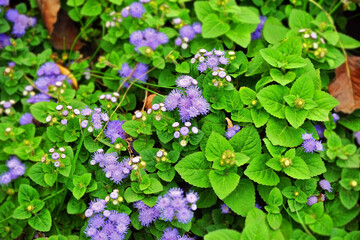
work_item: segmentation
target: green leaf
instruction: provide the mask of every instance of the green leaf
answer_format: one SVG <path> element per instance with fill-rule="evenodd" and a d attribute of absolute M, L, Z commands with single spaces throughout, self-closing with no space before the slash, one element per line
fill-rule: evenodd
<path fill-rule="evenodd" d="M 42 123 L 46 123 L 46 118 L 48 115 L 48 109 L 49 103 L 47 102 L 39 102 L 30 106 L 30 111 L 34 118 L 40 122 Z"/>
<path fill-rule="evenodd" d="M 32 181 L 33 181 L 43 187 L 48 187 L 44 179 L 44 173 L 42 167 L 42 163 L 40 162 L 35 164 L 28 170 L 28 175 Z"/>
<path fill-rule="evenodd" d="M 268 213 L 267 216 L 267 220 L 270 226 L 273 230 L 275 230 L 279 229 L 282 223 L 282 215 L 279 213 Z"/>
<path fill-rule="evenodd" d="M 102 10 L 101 3 L 96 0 L 87 0 L 87 1 L 83 7 L 81 9 L 80 13 L 85 16 L 95 16 L 100 15 Z"/>
<path fill-rule="evenodd" d="M 122 127 L 125 132 L 134 137 L 138 137 L 138 133 L 137 130 L 140 126 L 140 122 L 136 121 L 125 121 L 127 122 L 123 123 L 121 127 Z"/>
<path fill-rule="evenodd" d="M 175 68 L 176 72 L 183 73 L 189 73 L 190 71 L 190 67 L 188 63 L 186 62 L 182 62 L 181 64 L 177 64 Z"/>
<path fill-rule="evenodd" d="M 150 186 L 146 189 L 144 191 L 145 194 L 152 194 L 159 193 L 159 192 L 163 191 L 163 187 L 161 183 L 158 179 L 154 178 L 150 178 L 151 182 Z"/>
<path fill-rule="evenodd" d="M 242 235 L 238 232 L 234 230 L 228 229 L 219 229 L 221 230 L 216 230 L 209 233 L 204 236 L 204 239 L 207 240 L 227 240 L 231 239 L 232 240 L 240 240 L 241 236 Z"/>
<path fill-rule="evenodd" d="M 226 23 L 221 20 L 216 14 L 212 13 L 208 15 L 203 19 L 202 32 L 202 36 L 205 38 L 213 38 L 218 37 L 226 33 L 230 30 L 230 26 Z"/>
<path fill-rule="evenodd" d="M 287 72 L 284 76 L 283 74 L 280 70 L 276 69 L 272 69 L 270 70 L 270 74 L 272 78 L 272 79 L 283 86 L 284 86 L 296 79 L 296 74 L 293 72 L 291 71 Z"/>
<path fill-rule="evenodd" d="M 267 112 L 276 117 L 281 118 L 285 118 L 285 101 L 282 97 L 288 95 L 290 91 L 287 87 L 276 85 L 272 85 L 262 89 L 257 95 L 257 97 L 259 100 L 261 104 Z"/>
<path fill-rule="evenodd" d="M 247 7 L 232 5 L 231 7 L 227 9 L 227 11 L 233 13 L 233 15 L 232 17 L 235 22 L 240 22 L 250 24 L 256 24 L 256 25 L 260 23 L 260 21 L 259 17 L 255 8 Z"/>
<path fill-rule="evenodd" d="M 260 137 L 257 131 L 254 127 L 250 126 L 249 127 L 245 127 L 241 129 L 238 133 L 233 136 L 229 142 L 233 147 L 235 152 L 240 152 L 250 157 L 250 158 L 254 158 L 258 156 L 261 152 L 261 142 Z"/>
<path fill-rule="evenodd" d="M 249 165 L 246 169 L 244 173 L 247 176 L 252 180 L 260 184 L 270 186 L 274 186 L 278 184 L 280 180 L 277 174 L 271 169 L 266 165 L 267 160 L 271 157 L 270 156 L 266 154 L 262 154 L 251 161 Z"/>
<path fill-rule="evenodd" d="M 270 192 L 268 197 L 267 202 L 269 205 L 280 206 L 281 206 L 283 202 L 283 198 L 280 190 L 276 187 L 274 187 Z"/>
<path fill-rule="evenodd" d="M 70 214 L 80 214 L 84 212 L 86 208 L 86 205 L 83 200 L 76 200 L 76 199 L 72 197 L 69 201 L 67 205 L 67 213 Z"/>
<path fill-rule="evenodd" d="M 34 199 L 39 199 L 39 194 L 36 189 L 32 187 L 29 185 L 25 184 L 21 184 L 19 189 L 18 198 L 18 202 L 21 204 L 28 204 Z"/>
<path fill-rule="evenodd" d="M 266 135 L 273 145 L 278 145 L 286 147 L 294 147 L 300 145 L 303 141 L 301 137 L 303 130 L 300 128 L 296 129 L 288 125 L 285 120 L 281 120 L 273 118 L 270 118 L 267 125 L 266 130 Z"/>
<path fill-rule="evenodd" d="M 144 199 L 145 196 L 144 195 L 136 194 L 131 188 L 132 187 L 127 188 L 124 194 L 125 201 L 129 203 L 138 201 Z"/>
<path fill-rule="evenodd" d="M 220 199 L 224 199 L 226 197 L 232 192 L 234 191 L 240 179 L 240 176 L 235 173 L 226 173 L 222 175 L 216 172 L 215 170 L 211 170 L 209 174 L 209 179 L 212 187 L 214 191 Z"/>
<path fill-rule="evenodd" d="M 52 225 L 52 221 L 50 212 L 48 209 L 44 209 L 38 214 L 37 214 L 28 220 L 29 225 L 36 230 L 44 232 L 46 232 L 50 230 Z"/>
<path fill-rule="evenodd" d="M 98 141 L 94 141 L 93 137 L 89 136 L 86 136 L 84 139 L 84 145 L 87 150 L 91 153 L 92 153 L 96 151 L 104 146 L 104 144 L 102 144 L 102 143 Z"/>
<path fill-rule="evenodd" d="M 326 214 L 325 214 L 319 219 L 317 219 L 316 223 L 308 225 L 311 230 L 320 235 L 326 236 L 330 236 L 333 226 L 333 222 L 330 216 Z"/>
<path fill-rule="evenodd" d="M 13 218 L 18 219 L 27 219 L 31 217 L 33 215 L 28 211 L 27 210 L 27 205 L 25 204 L 18 206 L 14 211 L 12 215 Z"/>
<path fill-rule="evenodd" d="M 248 212 L 248 213 L 246 217 L 245 224 L 245 228 L 244 228 L 242 233 L 241 240 L 262 240 L 269 239 L 269 229 L 265 221 L 265 213 L 258 209 L 254 207 Z"/>
<path fill-rule="evenodd" d="M 334 227 L 341 227 L 345 225 L 354 219 L 359 214 L 360 210 L 360 208 L 354 208 L 351 210 L 346 209 L 342 204 L 339 199 L 334 198 L 334 200 L 326 202 L 325 208 L 326 208 L 328 214 L 330 215 L 333 222 Z"/>
<path fill-rule="evenodd" d="M 181 160 L 179 162 L 175 167 L 175 169 L 184 180 L 194 186 L 198 187 L 207 188 L 211 186 L 209 179 L 209 173 L 211 169 L 211 163 L 205 159 L 205 155 L 201 152 L 197 152 L 187 156 Z"/>
<path fill-rule="evenodd" d="M 204 22 L 205 18 L 210 14 L 214 12 L 214 11 L 210 6 L 209 2 L 205 1 L 197 1 L 195 2 L 194 3 L 194 7 L 197 18 L 201 21 Z"/>
<path fill-rule="evenodd" d="M 266 124 L 270 116 L 268 112 L 267 112 L 262 108 L 256 109 L 258 108 L 252 108 L 251 111 L 251 115 L 254 123 L 257 128 L 259 128 Z"/>
<path fill-rule="evenodd" d="M 287 56 L 286 57 L 286 63 L 284 67 L 286 69 L 293 69 L 305 67 L 307 64 L 305 60 L 305 59 L 298 55 L 289 55 Z"/>
<path fill-rule="evenodd" d="M 57 172 L 52 172 L 54 173 L 45 173 L 44 176 L 45 183 L 49 185 L 49 186 L 53 186 L 53 185 L 56 181 L 58 176 Z"/>
<path fill-rule="evenodd" d="M 314 84 L 309 74 L 304 74 L 296 80 L 291 88 L 290 93 L 290 94 L 295 95 L 299 98 L 306 99 L 312 99 L 314 95 Z"/>
<path fill-rule="evenodd" d="M 226 205 L 233 211 L 239 215 L 245 217 L 250 210 L 254 207 L 255 203 L 255 191 L 254 184 L 249 180 L 250 179 L 242 178 L 239 183 L 235 190 L 223 200 Z"/>
<path fill-rule="evenodd" d="M 320 91 L 315 91 L 314 97 L 313 100 L 317 103 L 317 107 L 310 110 L 307 118 L 311 120 L 318 121 L 329 121 L 328 117 L 329 113 L 333 108 L 339 104 L 339 102 L 333 97 L 327 93 Z"/>
<path fill-rule="evenodd" d="M 55 126 L 49 126 L 48 128 L 47 126 L 46 132 L 49 139 L 53 142 L 58 142 L 62 141 L 64 132 L 59 129 Z"/>
<path fill-rule="evenodd" d="M 287 120 L 294 128 L 298 128 L 303 125 L 308 115 L 308 111 L 294 107 L 286 106 L 285 111 L 285 116 Z"/>
<path fill-rule="evenodd" d="M 341 33 L 337 33 L 339 36 L 339 40 L 341 41 L 342 47 L 344 47 L 346 49 L 355 49 L 360 47 L 360 42 L 357 40 L 351 37 Z M 341 48 L 340 44 L 338 42 L 337 47 Z"/>
<path fill-rule="evenodd" d="M 86 1 L 84 0 L 67 0 L 67 4 L 66 2 L 67 5 L 72 7 L 76 6 L 80 6 Z"/>
<path fill-rule="evenodd" d="M 239 91 L 241 100 L 245 105 L 251 105 L 251 103 L 252 101 L 257 99 L 255 91 L 247 87 L 241 87 Z"/>
<path fill-rule="evenodd" d="M 269 17 L 265 22 L 263 30 L 262 30 L 264 38 L 266 41 L 272 44 L 274 44 L 282 40 L 286 37 L 286 35 L 289 30 L 289 29 L 284 26 L 283 25 L 279 19 L 273 17 Z"/>
<path fill-rule="evenodd" d="M 249 44 L 251 40 L 251 37 L 252 29 L 248 27 L 250 26 L 248 24 L 244 24 L 238 23 L 237 24 L 233 24 L 230 30 L 226 34 L 226 36 L 240 46 L 244 48 L 246 48 Z"/>
<path fill-rule="evenodd" d="M 348 209 L 352 209 L 357 203 L 359 198 L 359 192 L 357 191 L 352 191 L 344 189 L 341 189 L 340 192 L 340 199 L 343 205 L 344 206 Z"/>
<path fill-rule="evenodd" d="M 297 150 L 296 153 L 296 155 L 304 160 L 309 169 L 310 178 L 311 177 L 317 176 L 323 173 L 327 170 L 323 161 L 320 157 L 316 154 L 307 153 L 301 150 Z"/>
<path fill-rule="evenodd" d="M 229 150 L 233 151 L 233 148 L 229 142 L 225 137 L 216 132 L 212 132 L 207 142 L 205 154 L 208 161 L 220 161 L 223 153 L 227 150 Z"/>
<path fill-rule="evenodd" d="M 296 179 L 309 179 L 310 177 L 310 173 L 305 161 L 299 157 L 296 157 L 292 159 L 292 165 L 291 165 L 288 167 L 284 168 L 284 172 L 289 176 Z"/>
<path fill-rule="evenodd" d="M 264 60 L 272 66 L 278 68 L 282 68 L 286 63 L 285 57 L 279 50 L 275 49 L 265 48 L 267 49 L 262 49 L 261 48 L 260 53 Z"/>
<path fill-rule="evenodd" d="M 86 187 L 83 187 L 81 188 L 77 186 L 76 185 L 73 189 L 73 196 L 78 200 L 84 195 L 86 191 Z"/>
<path fill-rule="evenodd" d="M 291 29 L 312 28 L 311 27 L 311 21 L 313 21 L 313 20 L 312 16 L 308 13 L 304 11 L 296 9 L 293 9 L 290 14 L 289 19 L 289 25 Z"/>

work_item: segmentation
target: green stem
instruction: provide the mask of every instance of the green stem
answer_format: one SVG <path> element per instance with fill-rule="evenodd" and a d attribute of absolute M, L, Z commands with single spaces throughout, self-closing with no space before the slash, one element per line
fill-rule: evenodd
<path fill-rule="evenodd" d="M 304 223 L 296 208 L 296 205 L 294 205 L 297 216 L 300 222 L 300 223 L 307 234 L 311 236 L 315 239 L 316 239 L 308 229 Z"/>
<path fill-rule="evenodd" d="M 342 2 L 343 1 L 339 1 L 337 4 L 329 13 L 331 15 L 341 6 Z"/>
<path fill-rule="evenodd" d="M 45 201 L 59 194 L 65 190 L 67 189 L 65 188 L 62 189 L 58 191 L 53 194 L 52 194 L 47 197 L 42 200 Z"/>
<path fill-rule="evenodd" d="M 78 147 L 73 160 L 72 163 L 70 174 L 68 179 L 67 181 L 68 183 L 69 179 L 71 179 L 74 173 L 77 160 L 82 147 L 85 136 L 85 134 L 82 134 L 81 138 L 80 139 L 80 143 L 79 141 Z"/>
<path fill-rule="evenodd" d="M 12 216 L 10 216 L 0 221 L 0 223 L 4 222 L 12 218 Z"/>

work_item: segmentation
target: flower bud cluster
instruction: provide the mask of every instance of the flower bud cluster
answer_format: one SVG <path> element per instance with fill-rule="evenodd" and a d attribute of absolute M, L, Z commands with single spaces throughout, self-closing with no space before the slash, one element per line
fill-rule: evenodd
<path fill-rule="evenodd" d="M 328 51 L 328 50 L 325 46 L 325 42 L 324 38 L 318 36 L 318 34 L 310 29 L 303 28 L 305 29 L 301 29 L 298 31 L 302 38 L 303 42 L 302 46 L 306 53 L 307 52 L 313 54 L 315 57 L 319 59 L 324 58 Z"/>
<path fill-rule="evenodd" d="M 167 111 L 167 108 L 166 108 L 164 103 L 159 103 L 161 104 L 153 104 L 151 108 L 147 110 L 147 114 L 149 115 L 153 114 L 156 121 L 160 121 L 162 118 L 162 113 Z M 146 116 L 142 116 L 142 120 L 146 121 Z"/>
<path fill-rule="evenodd" d="M 100 102 L 105 104 L 107 109 L 109 109 L 114 106 L 113 104 L 117 102 L 120 96 L 119 93 L 115 92 L 111 93 L 113 94 L 107 93 L 109 94 L 101 94 L 99 97 Z"/>
<path fill-rule="evenodd" d="M 5 68 L 3 75 L 6 76 L 10 76 L 8 77 L 13 78 L 14 68 L 16 65 L 16 63 L 14 62 L 9 62 L 8 65 L 9 66 Z"/>
<path fill-rule="evenodd" d="M 0 102 L 1 107 L 0 108 L 0 114 L 6 113 L 4 114 L 10 115 L 14 110 L 13 111 L 12 106 L 16 103 L 15 100 L 11 99 L 8 101 L 4 101 L 4 100 Z"/>
<path fill-rule="evenodd" d="M 80 115 L 80 110 L 76 109 L 73 109 L 73 107 L 69 105 L 65 106 L 62 104 L 60 104 L 56 106 L 56 110 L 58 111 L 57 117 L 62 120 L 59 121 L 63 126 L 67 125 L 69 119 L 73 118 L 76 116 Z M 49 115 L 46 119 L 47 122 L 54 121 L 55 117 L 53 118 L 50 116 Z M 55 120 L 56 123 L 58 120 Z"/>
<path fill-rule="evenodd" d="M 174 136 L 175 139 L 179 139 L 179 142 L 182 147 L 185 147 L 187 144 L 191 135 L 191 134 L 195 134 L 195 135 L 199 133 L 199 129 L 195 126 L 192 126 L 191 122 L 185 122 L 183 125 L 185 126 L 181 126 L 179 122 L 174 122 L 172 125 L 175 131 L 173 136 Z"/>
<path fill-rule="evenodd" d="M 50 152 L 41 157 L 41 162 L 46 164 L 53 163 L 56 168 L 60 168 L 58 167 L 64 168 L 65 166 L 66 165 L 62 161 L 66 158 L 65 149 L 64 147 L 60 147 L 58 148 L 51 148 L 47 151 Z"/>
<path fill-rule="evenodd" d="M 207 71 L 205 70 L 210 69 L 214 72 L 217 71 L 220 67 L 224 67 L 229 64 L 230 61 L 235 59 L 235 52 L 233 51 L 227 51 L 218 50 L 214 49 L 210 51 L 208 51 L 204 49 L 200 49 L 194 56 L 191 60 L 192 65 L 198 62 L 199 62 L 198 66 L 198 70 L 201 72 Z"/>
<path fill-rule="evenodd" d="M 108 204 L 108 202 L 112 202 L 113 205 L 118 205 L 118 204 L 123 202 L 124 201 L 123 197 L 119 195 L 119 190 L 117 189 L 115 189 L 110 193 L 111 194 L 105 197 L 105 200 Z"/>
<path fill-rule="evenodd" d="M 109 17 L 113 18 L 112 19 L 105 22 L 105 27 L 108 28 L 113 27 L 117 26 L 115 27 L 120 27 L 120 24 L 123 20 L 121 16 L 121 13 L 119 12 L 112 11 L 111 13 L 110 11 Z"/>
<path fill-rule="evenodd" d="M 213 76 L 212 82 L 215 87 L 226 87 L 228 84 L 232 79 L 230 75 L 227 75 L 227 74 L 223 68 L 219 67 L 218 69 L 212 72 L 212 76 Z"/>
<path fill-rule="evenodd" d="M 128 165 L 132 167 L 132 170 L 138 170 L 140 168 L 144 169 L 146 166 L 146 162 L 141 160 L 143 158 L 140 156 L 135 156 L 137 157 L 132 157 L 130 160 L 129 158 Z"/>
<path fill-rule="evenodd" d="M 225 166 L 225 165 L 229 166 L 233 166 L 235 163 L 235 153 L 233 151 L 229 150 L 225 150 L 221 157 L 220 164 L 221 166 Z"/>
<path fill-rule="evenodd" d="M 168 154 L 168 153 L 165 149 L 161 149 L 156 153 L 156 157 L 155 158 L 157 162 L 166 162 L 170 159 L 167 158 Z"/>

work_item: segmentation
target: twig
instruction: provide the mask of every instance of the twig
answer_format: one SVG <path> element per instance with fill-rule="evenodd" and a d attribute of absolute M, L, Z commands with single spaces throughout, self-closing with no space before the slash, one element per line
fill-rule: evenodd
<path fill-rule="evenodd" d="M 144 103 L 142 108 L 141 111 L 144 111 L 147 101 L 148 95 L 148 90 L 146 90 L 145 93 Z"/>

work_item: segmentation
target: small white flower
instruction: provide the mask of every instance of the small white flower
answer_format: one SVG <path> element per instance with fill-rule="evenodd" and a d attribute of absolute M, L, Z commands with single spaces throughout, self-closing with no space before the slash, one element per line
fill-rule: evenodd
<path fill-rule="evenodd" d="M 119 93 L 115 92 L 113 92 L 113 94 L 115 97 L 119 97 L 121 95 Z"/>
<path fill-rule="evenodd" d="M 204 62 L 205 60 L 206 59 L 202 56 L 200 57 L 199 58 L 199 62 Z"/>
<path fill-rule="evenodd" d="M 114 103 L 118 100 L 117 99 L 116 97 L 111 97 L 110 101 Z"/>
<path fill-rule="evenodd" d="M 73 109 L 72 106 L 68 105 L 65 107 L 69 110 L 72 110 Z"/>
<path fill-rule="evenodd" d="M 96 163 L 96 161 L 95 160 L 91 160 L 90 163 L 91 165 L 95 165 Z"/>
<path fill-rule="evenodd" d="M 182 50 L 183 48 L 184 50 L 188 48 L 188 44 L 186 43 L 182 43 L 181 46 Z"/>
<path fill-rule="evenodd" d="M 87 128 L 88 132 L 90 132 L 90 133 L 94 131 L 92 130 L 94 130 L 92 126 L 90 126 L 89 128 L 88 126 L 88 130 Z"/>
<path fill-rule="evenodd" d="M 66 158 L 66 155 L 65 154 L 61 154 L 60 157 L 64 159 Z"/>
<path fill-rule="evenodd" d="M 184 147 L 187 145 L 187 141 L 185 140 L 181 140 L 180 143 L 181 146 Z"/>
<path fill-rule="evenodd" d="M 65 152 L 65 148 L 64 147 L 60 147 L 59 150 L 61 152 Z"/>
<path fill-rule="evenodd" d="M 185 42 L 189 42 L 189 38 L 188 37 L 184 37 L 183 40 Z"/>
<path fill-rule="evenodd" d="M 179 126 L 179 122 L 175 122 L 172 124 L 173 125 L 171 126 L 175 128 Z"/>
<path fill-rule="evenodd" d="M 99 96 L 99 98 L 100 100 L 104 100 L 105 99 L 105 95 L 103 94 Z"/>
<path fill-rule="evenodd" d="M 138 111 L 135 112 L 135 117 L 137 118 L 141 118 L 142 116 L 142 112 Z"/>
<path fill-rule="evenodd" d="M 194 64 L 196 61 L 195 57 L 194 59 L 193 57 L 190 62 L 192 63 L 190 64 Z"/>
<path fill-rule="evenodd" d="M 46 117 L 46 122 L 50 122 L 52 118 L 53 117 L 49 115 L 49 116 Z"/>
<path fill-rule="evenodd" d="M 224 78 L 229 82 L 231 82 L 231 76 L 228 75 Z"/>
<path fill-rule="evenodd" d="M 147 110 L 147 114 L 151 114 L 152 113 L 152 109 L 151 108 Z"/>
<path fill-rule="evenodd" d="M 7 127 L 5 130 L 5 132 L 11 132 L 12 130 L 12 128 L 11 127 Z"/>
<path fill-rule="evenodd" d="M 75 115 L 79 115 L 80 114 L 80 110 L 76 109 L 74 109 L 74 113 Z"/>
<path fill-rule="evenodd" d="M 132 160 L 133 163 L 138 163 L 140 160 L 140 158 L 138 157 L 134 157 Z"/>
<path fill-rule="evenodd" d="M 202 53 L 206 53 L 208 51 L 205 49 L 201 49 L 197 52 Z"/>
<path fill-rule="evenodd" d="M 197 205 L 195 204 L 191 204 L 191 208 L 193 211 L 197 210 Z"/>
<path fill-rule="evenodd" d="M 55 149 L 54 148 L 50 148 L 49 151 L 50 153 L 54 153 Z"/>
<path fill-rule="evenodd" d="M 185 122 L 185 124 L 184 124 L 186 127 L 190 127 L 191 126 L 191 122 Z"/>
<path fill-rule="evenodd" d="M 192 133 L 197 134 L 198 134 L 199 131 L 197 127 L 192 127 L 192 130 L 191 128 Z"/>

